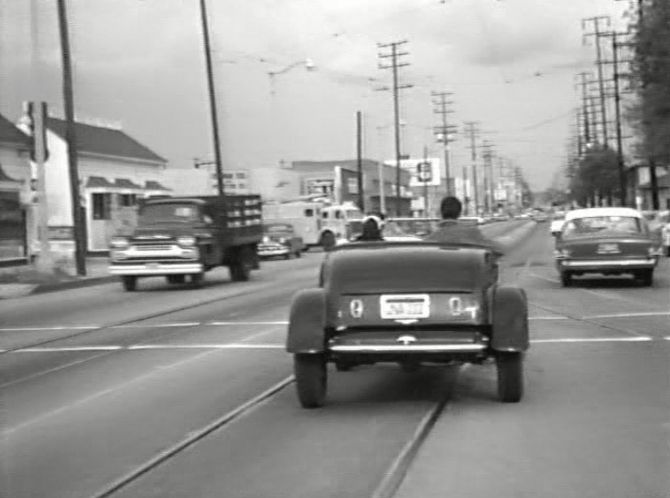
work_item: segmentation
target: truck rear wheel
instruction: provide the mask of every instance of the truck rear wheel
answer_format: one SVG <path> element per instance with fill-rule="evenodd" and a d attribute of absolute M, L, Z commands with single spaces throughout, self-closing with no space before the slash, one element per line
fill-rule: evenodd
<path fill-rule="evenodd" d="M 251 265 L 248 261 L 242 260 L 232 263 L 229 267 L 229 271 L 231 280 L 236 281 L 248 281 L 250 276 Z"/>
<path fill-rule="evenodd" d="M 193 288 L 199 288 L 202 286 L 204 279 L 204 274 L 205 273 L 201 272 L 199 273 L 195 273 L 190 275 L 190 281 Z"/>
<path fill-rule="evenodd" d="M 125 275 L 121 277 L 123 287 L 125 291 L 135 291 L 137 286 L 137 277 L 135 276 Z"/>
<path fill-rule="evenodd" d="M 335 247 L 336 243 L 335 237 L 333 233 L 329 231 L 322 233 L 321 240 L 321 245 L 324 251 L 329 251 Z"/>

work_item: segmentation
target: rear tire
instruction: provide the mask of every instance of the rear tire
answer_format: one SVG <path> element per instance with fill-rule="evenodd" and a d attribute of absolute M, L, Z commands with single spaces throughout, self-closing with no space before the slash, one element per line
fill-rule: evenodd
<path fill-rule="evenodd" d="M 515 402 L 519 402 L 523 396 L 523 357 L 522 353 L 516 352 L 505 352 L 499 354 L 496 359 L 498 396 L 500 401 L 510 403 Z"/>
<path fill-rule="evenodd" d="M 639 279 L 641 285 L 648 287 L 653 285 L 653 270 L 648 269 L 646 270 L 639 270 L 635 275 L 637 279 Z"/>
<path fill-rule="evenodd" d="M 204 280 L 204 274 L 205 273 L 201 272 L 199 273 L 195 273 L 190 275 L 190 279 L 191 285 L 194 288 L 201 288 Z"/>
<path fill-rule="evenodd" d="M 245 248 L 240 248 L 235 256 L 234 260 L 229 267 L 229 273 L 232 281 L 248 281 L 249 279 L 251 270 L 254 265 L 253 261 L 249 254 L 249 251 Z"/>
<path fill-rule="evenodd" d="M 125 275 L 121 277 L 122 281 L 122 285 L 125 291 L 129 291 L 130 292 L 135 291 L 137 287 L 137 277 L 135 276 Z"/>
<path fill-rule="evenodd" d="M 572 284 L 572 275 L 571 273 L 567 271 L 563 271 L 562 273 L 561 271 L 561 285 L 564 287 L 570 287 Z"/>
<path fill-rule="evenodd" d="M 297 393 L 301 406 L 308 409 L 322 407 L 325 402 L 327 387 L 327 371 L 325 357 L 322 353 L 310 354 L 299 353 L 294 355 L 294 371 Z"/>
<path fill-rule="evenodd" d="M 333 233 L 329 231 L 322 233 L 321 240 L 321 245 L 324 251 L 330 251 L 335 247 L 336 243 L 335 237 Z"/>

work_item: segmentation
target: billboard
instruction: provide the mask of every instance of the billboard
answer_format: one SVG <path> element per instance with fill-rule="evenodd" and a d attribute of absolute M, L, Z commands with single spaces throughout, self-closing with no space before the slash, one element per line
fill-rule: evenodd
<path fill-rule="evenodd" d="M 401 159 L 400 164 L 401 168 L 411 173 L 409 187 L 421 187 L 425 185 L 430 186 L 440 186 L 443 175 L 441 167 L 441 161 L 439 158 L 431 157 L 429 158 L 415 158 Z M 396 166 L 396 160 L 384 160 L 384 164 L 390 166 Z"/>

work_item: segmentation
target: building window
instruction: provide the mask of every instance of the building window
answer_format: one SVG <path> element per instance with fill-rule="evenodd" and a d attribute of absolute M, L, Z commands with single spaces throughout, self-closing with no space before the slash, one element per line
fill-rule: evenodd
<path fill-rule="evenodd" d="M 135 194 L 119 194 L 119 206 L 124 207 L 132 207 L 136 205 L 137 203 L 137 195 Z"/>
<path fill-rule="evenodd" d="M 92 217 L 95 220 L 106 220 L 111 219 L 111 193 L 92 193 L 92 204 L 93 208 Z"/>

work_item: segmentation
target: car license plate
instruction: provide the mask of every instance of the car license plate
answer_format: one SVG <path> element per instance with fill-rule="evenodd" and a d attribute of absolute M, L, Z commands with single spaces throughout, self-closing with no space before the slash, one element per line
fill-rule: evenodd
<path fill-rule="evenodd" d="M 382 319 L 411 319 L 426 318 L 430 316 L 430 297 L 426 294 L 397 294 L 393 295 L 382 295 L 380 298 L 380 314 Z"/>
<path fill-rule="evenodd" d="M 618 244 L 614 243 L 604 243 L 598 245 L 597 252 L 599 254 L 615 254 L 620 253 L 620 250 Z"/>
<path fill-rule="evenodd" d="M 154 270 L 160 269 L 158 268 L 160 267 L 159 263 L 149 263 L 146 265 L 147 269 Z"/>

